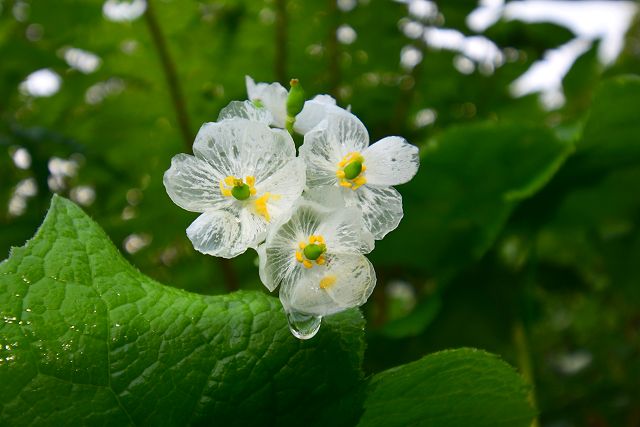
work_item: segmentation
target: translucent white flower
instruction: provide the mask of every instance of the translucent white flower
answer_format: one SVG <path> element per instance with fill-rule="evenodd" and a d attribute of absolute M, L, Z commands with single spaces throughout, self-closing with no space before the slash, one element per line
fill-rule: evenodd
<path fill-rule="evenodd" d="M 336 186 L 341 188 L 346 205 L 359 208 L 362 212 L 365 226 L 377 240 L 381 239 L 389 232 L 396 228 L 403 216 L 401 196 L 392 186 L 408 182 L 416 174 L 419 164 L 418 148 L 400 137 L 395 136 L 387 137 L 369 146 L 369 135 L 363 124 L 352 114 L 329 114 L 320 124 L 304 136 L 304 142 L 300 149 L 300 155 L 305 161 L 307 168 L 307 185 L 311 188 L 319 186 Z"/>
<path fill-rule="evenodd" d="M 239 255 L 251 247 L 255 248 L 265 237 L 268 225 L 289 214 L 291 208 L 303 191 L 305 179 L 304 163 L 296 155 L 292 138 L 286 131 L 269 128 L 266 124 L 240 118 L 230 118 L 217 123 L 207 123 L 202 126 L 196 137 L 193 147 L 194 155 L 180 154 L 174 157 L 170 169 L 164 173 L 164 182 L 168 195 L 178 206 L 190 211 L 203 213 L 187 228 L 187 234 L 196 249 L 202 253 L 229 258 Z"/>
<path fill-rule="evenodd" d="M 280 285 L 280 298 L 286 311 L 315 316 L 329 315 L 349 308 L 362 305 L 370 295 L 376 283 L 375 270 L 364 254 L 373 250 L 374 240 L 370 234 L 362 229 L 361 213 L 358 209 L 344 207 L 338 210 L 326 207 L 312 201 L 300 200 L 294 208 L 290 218 L 271 228 L 264 244 L 259 246 L 258 251 L 260 258 L 260 276 L 267 289 L 273 290 Z"/>
<path fill-rule="evenodd" d="M 269 111 L 272 117 L 271 125 L 280 128 L 285 128 L 287 116 L 286 104 L 288 92 L 280 83 L 255 83 L 251 77 L 247 76 L 245 77 L 248 96 L 249 100 L 262 106 Z M 295 117 L 294 128 L 295 132 L 304 135 L 320 123 L 329 113 L 336 114 L 348 113 L 347 111 L 337 106 L 335 99 L 328 95 L 317 95 L 312 99 L 305 102 L 302 111 Z"/>

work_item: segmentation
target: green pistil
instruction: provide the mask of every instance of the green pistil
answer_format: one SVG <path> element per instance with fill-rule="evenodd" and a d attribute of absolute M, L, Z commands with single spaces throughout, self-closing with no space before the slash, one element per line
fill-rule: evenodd
<path fill-rule="evenodd" d="M 357 160 L 354 160 L 345 166 L 343 170 L 345 174 L 345 178 L 350 180 L 354 179 L 359 176 L 362 170 L 362 162 Z"/>
<path fill-rule="evenodd" d="M 305 256 L 308 260 L 315 260 L 319 258 L 326 250 L 326 246 L 323 244 L 318 245 L 316 244 L 308 244 L 303 250 L 303 252 Z"/>
<path fill-rule="evenodd" d="M 245 200 L 249 198 L 251 194 L 250 193 L 250 187 L 246 184 L 242 183 L 244 184 L 234 186 L 231 190 L 231 194 L 238 200 Z"/>

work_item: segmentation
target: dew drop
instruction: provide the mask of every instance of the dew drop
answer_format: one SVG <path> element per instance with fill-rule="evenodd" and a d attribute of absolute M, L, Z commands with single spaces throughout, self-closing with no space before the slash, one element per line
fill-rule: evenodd
<path fill-rule="evenodd" d="M 287 311 L 287 318 L 291 332 L 296 338 L 304 340 L 312 338 L 316 335 L 321 325 L 322 317 L 305 314 L 294 311 Z"/>

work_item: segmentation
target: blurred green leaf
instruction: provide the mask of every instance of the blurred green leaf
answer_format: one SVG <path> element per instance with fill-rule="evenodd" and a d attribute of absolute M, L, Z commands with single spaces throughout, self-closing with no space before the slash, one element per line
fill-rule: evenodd
<path fill-rule="evenodd" d="M 364 404 L 364 413 L 358 425 L 364 427 L 382 426 L 386 427 L 401 426 L 477 427 L 488 426 L 528 427 L 536 413 L 527 400 L 527 389 L 521 377 L 508 365 L 495 356 L 482 351 L 467 349 L 459 349 L 432 354 L 418 361 L 394 368 L 374 376 L 370 382 Z"/>
<path fill-rule="evenodd" d="M 514 125 L 483 123 L 452 128 L 431 141 L 422 152 L 422 162 L 418 174 L 413 181 L 400 189 L 405 201 L 405 217 L 399 228 L 378 244 L 375 253 L 385 254 L 375 259 L 380 263 L 403 265 L 418 269 L 425 269 L 433 274 L 445 277 L 457 269 L 480 257 L 492 244 L 517 202 L 534 194 L 552 177 L 574 148 L 568 143 L 559 141 L 551 131 L 541 128 Z"/>

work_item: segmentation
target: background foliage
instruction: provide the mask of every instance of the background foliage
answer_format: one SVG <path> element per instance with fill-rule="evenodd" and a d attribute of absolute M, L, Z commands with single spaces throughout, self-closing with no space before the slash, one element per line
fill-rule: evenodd
<path fill-rule="evenodd" d="M 102 1 L 2 1 L 0 7 L 0 258 L 32 236 L 48 210 L 52 191 L 77 201 L 145 275 L 178 288 L 206 295 L 224 294 L 233 289 L 262 291 L 253 251 L 225 264 L 194 251 L 183 232 L 195 216 L 173 205 L 162 187 L 162 175 L 175 153 L 188 151 L 200 123 L 213 120 L 230 99 L 245 99 L 244 74 L 261 81 L 300 79 L 308 93 L 331 93 L 365 122 L 373 140 L 396 133 L 421 146 L 422 166 L 414 181 L 398 189 L 404 196 L 405 218 L 399 228 L 378 244 L 372 256 L 380 280 L 364 312 L 366 324 L 365 376 L 450 348 L 475 347 L 498 354 L 520 370 L 534 387 L 541 425 L 640 425 L 640 263 L 640 121 L 640 32 L 637 23 L 630 28 L 622 55 L 607 69 L 597 61 L 597 42 L 576 62 L 563 81 L 566 103 L 554 111 L 542 108 L 536 95 L 513 98 L 508 85 L 551 49 L 572 38 L 570 31 L 554 25 L 499 21 L 486 33 L 502 49 L 510 48 L 518 54 L 495 70 L 462 74 L 452 66 L 457 54 L 408 39 L 398 26 L 409 15 L 405 4 L 380 0 L 361 1 L 353 8 L 334 1 L 152 1 L 137 20 L 119 22 L 105 18 Z M 436 24 L 472 35 L 464 20 L 477 5 L 475 1 L 440 2 Z M 49 97 L 32 97 L 20 86 L 30 73 L 47 67 L 61 76 L 61 89 Z M 81 48 L 100 57 L 98 69 L 84 72 L 68 58 L 68 48 Z M 399 53 L 410 44 L 425 56 L 413 69 L 401 66 Z M 376 399 L 386 396 L 374 387 L 363 420 L 376 424 Z M 335 32 L 346 23 L 358 36 L 350 43 L 341 43 Z M 394 378 L 380 374 L 371 383 L 388 381 L 392 390 Z M 15 159 L 28 151 L 29 165 Z M 25 206 L 16 205 L 16 194 L 23 195 Z"/>

